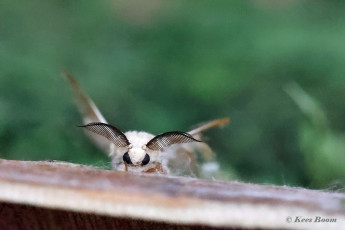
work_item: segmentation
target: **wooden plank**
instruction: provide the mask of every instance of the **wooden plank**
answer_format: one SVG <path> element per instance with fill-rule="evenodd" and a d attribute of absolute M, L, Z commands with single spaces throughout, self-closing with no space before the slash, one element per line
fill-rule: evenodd
<path fill-rule="evenodd" d="M 104 170 L 99 170 L 86 166 L 60 162 L 37 162 L 0 160 L 0 229 L 7 229 L 3 226 L 13 226 L 13 229 L 23 229 L 19 226 L 33 226 L 29 229 L 48 229 L 41 226 L 53 226 L 62 221 L 64 226 L 59 229 L 76 229 L 76 225 L 83 229 L 100 229 L 98 226 L 106 226 L 102 229 L 113 229 L 116 224 L 127 226 L 144 226 L 151 229 L 160 229 L 164 228 L 183 229 L 187 227 L 191 229 L 206 228 L 273 229 L 345 229 L 345 194 L 318 191 L 281 186 L 257 185 L 237 182 L 207 181 L 194 178 L 144 174 L 135 174 Z M 296 218 L 311 218 L 312 222 L 295 223 Z M 336 220 L 336 222 L 313 222 L 318 217 L 326 220 Z M 89 223 L 87 228 L 82 223 Z M 288 222 L 290 216 L 292 223 Z"/>
<path fill-rule="evenodd" d="M 21 205 L 9 203 L 0 203 L 0 229 L 21 230 L 21 229 L 40 230 L 60 230 L 64 229 L 69 230 L 73 229 L 94 230 L 114 229 L 119 230 L 137 229 L 144 230 L 159 230 L 163 229 L 176 230 L 181 229 L 190 230 L 205 229 L 203 230 L 213 229 L 212 227 L 197 225 L 184 225 L 160 222 L 145 220 L 126 218 L 116 217 L 87 213 L 66 211 L 64 210 L 57 210 L 32 206 L 26 205 Z M 224 228 L 216 228 L 219 229 L 226 229 Z"/>

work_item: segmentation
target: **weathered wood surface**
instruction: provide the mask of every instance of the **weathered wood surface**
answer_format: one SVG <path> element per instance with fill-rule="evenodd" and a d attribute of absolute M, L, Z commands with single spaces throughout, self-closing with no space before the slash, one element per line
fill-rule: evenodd
<path fill-rule="evenodd" d="M 0 229 L 177 229 L 204 229 L 217 228 L 252 229 L 345 229 L 345 194 L 334 193 L 282 186 L 269 186 L 249 184 L 237 182 L 207 181 L 194 178 L 163 176 L 165 175 L 134 174 L 96 169 L 86 166 L 57 162 L 33 162 L 0 160 Z M 313 219 L 311 223 L 295 223 L 296 217 Z M 337 221 L 332 223 L 313 222 L 317 216 L 325 219 Z M 288 222 L 290 216 L 293 223 Z"/>

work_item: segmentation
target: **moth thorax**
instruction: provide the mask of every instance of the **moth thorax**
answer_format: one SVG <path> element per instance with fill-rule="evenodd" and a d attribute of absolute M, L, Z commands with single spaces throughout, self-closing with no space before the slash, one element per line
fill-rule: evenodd
<path fill-rule="evenodd" d="M 135 165 L 140 165 L 142 162 L 144 158 L 146 153 L 144 149 L 136 147 L 133 148 L 128 151 L 128 153 L 132 163 Z"/>

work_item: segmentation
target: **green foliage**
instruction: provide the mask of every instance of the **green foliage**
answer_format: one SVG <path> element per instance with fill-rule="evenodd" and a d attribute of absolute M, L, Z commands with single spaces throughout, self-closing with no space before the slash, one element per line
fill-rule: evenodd
<path fill-rule="evenodd" d="M 342 179 L 345 174 L 343 143 L 345 103 L 341 100 L 345 90 L 345 19 L 344 15 L 345 3 L 341 1 L 313 1 L 278 3 L 267 1 L 146 1 L 143 5 L 139 0 L 125 1 L 49 1 L 36 0 L 21 3 L 5 0 L 0 7 L 0 158 L 33 160 L 46 159 L 62 160 L 102 166 L 108 165 L 109 159 L 85 139 L 82 131 L 74 126 L 81 121 L 73 103 L 66 83 L 59 74 L 64 67 L 74 74 L 85 90 L 93 99 L 109 121 L 123 130 L 140 129 L 155 133 L 160 133 L 169 130 L 185 130 L 197 123 L 229 115 L 233 122 L 223 130 L 213 130 L 208 133 L 209 143 L 217 153 L 217 158 L 224 171 L 235 172 L 239 180 L 262 183 L 283 184 L 324 188 Z M 283 89 L 290 81 L 295 81 L 320 104 L 328 121 L 326 131 L 319 131 L 320 124 L 310 120 Z"/>
<path fill-rule="evenodd" d="M 333 180 L 334 178 L 345 179 L 344 169 L 345 155 L 345 136 L 330 128 L 328 122 L 326 115 L 320 105 L 298 85 L 295 83 L 290 83 L 285 88 L 287 92 L 300 108 L 301 110 L 306 116 L 308 120 L 302 123 L 300 127 L 300 145 L 306 161 L 306 165 L 308 176 L 310 177 L 313 186 L 321 186 Z"/>

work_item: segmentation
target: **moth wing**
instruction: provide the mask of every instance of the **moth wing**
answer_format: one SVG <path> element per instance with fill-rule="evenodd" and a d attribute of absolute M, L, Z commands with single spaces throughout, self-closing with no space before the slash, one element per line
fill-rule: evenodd
<path fill-rule="evenodd" d="M 202 123 L 198 125 L 194 128 L 192 130 L 188 131 L 189 134 L 195 137 L 199 137 L 196 135 L 200 134 L 205 131 L 209 129 L 218 127 L 222 127 L 229 123 L 230 119 L 228 118 L 220 118 L 222 119 L 218 119 L 210 121 L 203 123 Z"/>
<path fill-rule="evenodd" d="M 70 84 L 72 89 L 73 97 L 75 103 L 78 109 L 82 119 L 84 125 L 90 123 L 97 122 L 108 123 L 97 107 L 90 97 L 84 92 L 80 85 L 72 75 L 65 71 L 63 73 L 64 76 Z M 108 154 L 112 153 L 114 148 L 114 144 L 109 141 L 101 136 L 91 132 L 84 132 L 94 144 Z"/>
<path fill-rule="evenodd" d="M 213 128 L 222 127 L 229 123 L 231 119 L 227 118 L 219 118 L 221 119 L 217 119 L 199 124 L 194 127 L 193 129 L 188 132 L 191 135 L 195 138 L 202 140 L 202 132 L 206 131 Z M 196 145 L 189 145 L 189 151 L 193 151 L 201 153 L 203 157 L 206 161 L 210 161 L 214 158 L 215 154 L 214 152 L 208 144 L 204 142 L 200 143 L 202 144 Z"/>
<path fill-rule="evenodd" d="M 199 143 L 198 144 L 190 143 L 179 146 L 179 145 L 173 147 L 164 152 L 166 159 L 166 168 L 169 173 L 174 175 L 187 176 L 200 176 L 204 174 L 203 169 L 203 164 L 206 162 L 213 162 L 215 155 L 211 148 L 205 142 Z M 201 153 L 204 159 L 201 165 L 198 161 L 197 153 Z"/>

